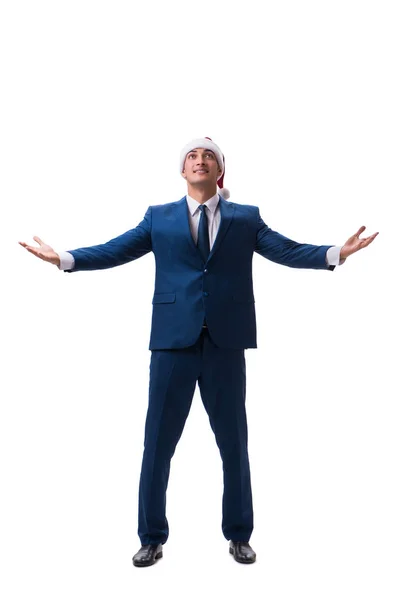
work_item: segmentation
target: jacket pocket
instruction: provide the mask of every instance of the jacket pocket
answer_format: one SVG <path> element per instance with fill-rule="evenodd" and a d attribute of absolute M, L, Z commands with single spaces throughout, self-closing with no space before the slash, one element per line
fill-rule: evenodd
<path fill-rule="evenodd" d="M 152 303 L 154 304 L 167 303 L 171 303 L 175 302 L 176 297 L 176 293 L 155 293 L 153 297 L 153 299 Z"/>

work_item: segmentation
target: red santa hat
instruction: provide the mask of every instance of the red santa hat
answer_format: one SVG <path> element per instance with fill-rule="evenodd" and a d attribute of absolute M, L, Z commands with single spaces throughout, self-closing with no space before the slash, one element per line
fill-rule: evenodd
<path fill-rule="evenodd" d="M 225 159 L 223 154 L 219 147 L 208 137 L 195 139 L 190 142 L 181 150 L 180 159 L 180 172 L 183 172 L 185 160 L 188 153 L 197 148 L 201 148 L 211 150 L 214 152 L 219 166 L 222 172 L 217 181 L 217 183 L 220 189 L 219 193 L 224 199 L 228 199 L 230 197 L 230 193 L 228 189 L 223 187 L 223 182 L 225 171 Z"/>

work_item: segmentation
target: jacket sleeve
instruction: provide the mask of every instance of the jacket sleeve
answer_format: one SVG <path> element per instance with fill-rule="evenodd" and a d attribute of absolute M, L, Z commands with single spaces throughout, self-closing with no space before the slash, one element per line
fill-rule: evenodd
<path fill-rule="evenodd" d="M 326 256 L 327 251 L 331 246 L 326 245 L 322 246 L 300 243 L 292 240 L 269 228 L 264 222 L 261 217 L 257 208 L 257 233 L 255 251 L 264 257 L 274 262 L 287 266 L 295 268 L 304 268 L 334 270 L 335 266 L 329 266 Z"/>
<path fill-rule="evenodd" d="M 73 272 L 85 270 L 96 270 L 105 269 L 121 265 L 139 258 L 152 250 L 151 233 L 151 228 L 152 218 L 151 207 L 149 207 L 142 221 L 134 228 L 103 244 L 71 250 L 67 251 L 73 255 L 75 262 L 74 267 L 64 272 Z"/>

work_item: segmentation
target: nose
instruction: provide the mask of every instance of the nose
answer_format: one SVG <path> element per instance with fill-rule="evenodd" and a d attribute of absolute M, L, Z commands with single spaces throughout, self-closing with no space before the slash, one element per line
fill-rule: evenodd
<path fill-rule="evenodd" d="M 204 166 L 205 164 L 205 162 L 203 156 L 199 156 L 196 162 L 197 166 Z"/>

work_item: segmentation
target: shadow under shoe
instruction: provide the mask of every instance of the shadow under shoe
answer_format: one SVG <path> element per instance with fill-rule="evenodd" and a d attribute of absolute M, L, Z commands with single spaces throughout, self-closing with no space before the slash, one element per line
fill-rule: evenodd
<path fill-rule="evenodd" d="M 133 556 L 132 561 L 134 566 L 139 567 L 143 567 L 150 566 L 155 564 L 156 560 L 163 557 L 162 544 L 153 545 L 149 544 L 147 545 L 143 545 L 137 553 Z"/>

